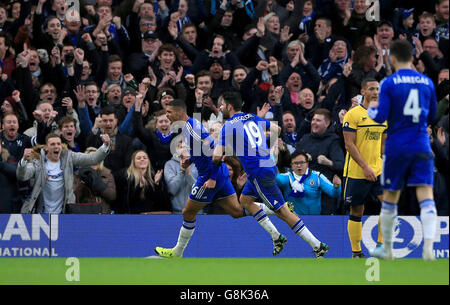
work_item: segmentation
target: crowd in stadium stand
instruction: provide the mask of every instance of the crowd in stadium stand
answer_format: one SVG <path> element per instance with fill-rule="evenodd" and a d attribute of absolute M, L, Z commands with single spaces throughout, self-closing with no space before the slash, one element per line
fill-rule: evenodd
<path fill-rule="evenodd" d="M 238 91 L 242 98 L 244 111 L 278 123 L 282 130 L 280 138 L 271 150 L 280 173 L 291 171 L 291 153 L 305 159 L 309 167 L 334 184 L 343 185 L 346 149 L 341 122 L 348 110 L 361 104 L 361 82 L 367 78 L 380 80 L 393 73 L 389 60 L 389 43 L 395 39 L 404 39 L 412 44 L 414 52 L 414 69 L 430 77 L 435 85 L 438 104 L 437 118 L 429 130 L 435 161 L 434 193 L 438 215 L 448 215 L 449 179 L 449 135 L 448 131 L 449 83 L 448 57 L 449 37 L 449 0 L 415 1 L 389 0 L 380 1 L 350 0 L 79 0 L 69 7 L 64 0 L 4 0 L 0 5 L 0 213 L 83 213 L 89 207 L 100 207 L 100 214 L 180 214 L 198 174 L 193 164 L 184 171 L 179 162 L 188 157 L 176 130 L 172 128 L 165 111 L 167 104 L 176 98 L 186 101 L 188 116 L 199 116 L 212 137 L 216 140 L 224 122 L 220 109 L 220 95 L 227 91 Z M 313 208 L 296 208 L 298 214 L 347 215 L 349 210 L 340 193 L 324 192 L 316 194 L 320 203 Z M 229 156 L 224 161 L 229 168 L 231 181 L 239 195 L 247 178 L 237 158 Z M 399 205 L 399 215 L 419 215 L 420 211 L 413 191 L 405 186 Z M 380 204 L 376 197 L 367 199 L 365 214 L 379 214 Z M 203 214 L 223 214 L 223 209 L 213 203 L 202 210 Z M 66 150 L 85 153 L 90 156 L 68 155 Z M 58 135 L 62 143 L 60 147 L 53 134 Z M 104 159 L 105 147 L 109 144 L 110 150 Z"/>

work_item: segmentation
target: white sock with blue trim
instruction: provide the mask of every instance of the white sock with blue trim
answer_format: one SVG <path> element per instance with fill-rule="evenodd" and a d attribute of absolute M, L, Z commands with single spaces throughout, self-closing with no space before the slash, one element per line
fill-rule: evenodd
<path fill-rule="evenodd" d="M 427 199 L 421 202 L 420 201 L 420 206 L 421 210 L 420 217 L 422 225 L 424 242 L 424 249 L 432 252 L 433 246 L 433 242 L 435 237 L 436 231 L 437 213 L 435 205 L 435 201 L 432 199 Z"/>
<path fill-rule="evenodd" d="M 320 246 L 321 242 L 314 236 L 304 224 L 302 220 L 300 219 L 291 229 L 300 237 L 306 241 L 314 250 L 317 250 Z"/>
<path fill-rule="evenodd" d="M 272 210 L 263 203 L 256 202 L 253 204 L 255 204 L 261 208 L 266 215 L 275 215 L 275 211 Z M 251 213 L 244 208 L 244 215 L 247 216 L 251 216 Z"/>
<path fill-rule="evenodd" d="M 385 201 L 383 201 L 380 214 L 380 220 L 381 230 L 383 238 L 385 251 L 390 253 L 392 250 L 393 235 L 396 222 L 398 213 L 398 208 L 397 204 L 390 203 Z"/>
<path fill-rule="evenodd" d="M 261 208 L 258 212 L 253 215 L 254 219 L 270 234 L 273 240 L 275 240 L 279 238 L 280 234 L 276 228 Z"/>
<path fill-rule="evenodd" d="M 174 254 L 177 256 L 181 256 L 187 246 L 187 245 L 195 230 L 195 221 L 196 220 L 192 221 L 183 220 L 183 224 L 181 228 L 180 229 L 178 240 L 176 245 L 174 248 Z"/>

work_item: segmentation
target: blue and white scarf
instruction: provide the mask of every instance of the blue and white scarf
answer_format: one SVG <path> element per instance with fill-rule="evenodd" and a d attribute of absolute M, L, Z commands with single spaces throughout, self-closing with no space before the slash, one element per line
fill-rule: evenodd
<path fill-rule="evenodd" d="M 296 198 L 303 198 L 304 196 L 304 181 L 309 177 L 310 173 L 309 167 L 305 173 L 300 179 L 296 179 L 296 175 L 297 177 L 299 176 L 293 173 L 294 172 L 289 173 L 289 177 L 291 189 L 292 189 L 289 195 L 290 196 Z"/>
<path fill-rule="evenodd" d="M 310 16 L 304 16 L 301 21 L 299 25 L 299 29 L 306 32 L 307 31 L 306 24 L 306 23 L 310 21 L 314 18 L 315 14 L 313 11 Z"/>

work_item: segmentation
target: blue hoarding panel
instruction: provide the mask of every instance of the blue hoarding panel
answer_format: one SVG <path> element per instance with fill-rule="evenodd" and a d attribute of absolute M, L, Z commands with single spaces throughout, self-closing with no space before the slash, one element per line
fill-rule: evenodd
<path fill-rule="evenodd" d="M 27 214 L 26 215 L 14 214 L 9 215 L 4 214 L 0 214 L 0 256 L 13 257 L 21 257 L 25 256 L 32 257 L 42 257 L 55 255 L 51 252 L 50 243 L 50 237 L 52 234 L 57 237 L 57 222 L 58 218 L 55 214 L 50 217 L 49 215 Z M 50 219 L 51 217 L 54 221 L 55 226 L 50 226 Z"/>
<path fill-rule="evenodd" d="M 182 220 L 182 215 L 35 215 L 5 214 L 0 216 L 0 256 L 7 257 L 31 256 L 86 257 L 146 257 L 154 255 L 154 246 L 172 247 L 176 244 Z M 268 233 L 251 217 L 236 219 L 226 215 L 198 215 L 195 230 L 183 257 L 272 257 L 272 242 Z M 303 216 L 303 221 L 308 228 L 318 239 L 327 243 L 331 247 L 327 257 L 340 258 L 351 258 L 351 249 L 347 231 L 347 216 Z M 421 257 L 423 235 L 419 217 L 411 216 L 400 216 L 394 234 L 394 255 L 399 258 L 408 257 Z M 269 216 L 273 223 L 289 240 L 279 257 L 313 257 L 312 248 L 301 238 L 293 233 L 287 224 L 274 216 Z M 437 258 L 448 258 L 449 244 L 448 217 L 438 217 L 434 247 Z M 362 249 L 367 255 L 367 249 L 374 247 L 377 239 L 378 216 L 363 217 Z"/>

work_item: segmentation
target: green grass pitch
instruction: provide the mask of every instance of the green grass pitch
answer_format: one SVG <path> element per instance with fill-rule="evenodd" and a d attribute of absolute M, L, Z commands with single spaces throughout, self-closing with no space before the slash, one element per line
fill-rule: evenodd
<path fill-rule="evenodd" d="M 73 271 L 76 265 L 69 263 L 66 258 L 0 258 L 0 285 L 67 284 L 103 284 L 108 285 L 125 284 L 189 285 L 322 285 L 353 285 L 371 285 L 382 284 L 389 285 L 430 284 L 449 285 L 449 259 L 442 259 L 431 262 L 427 262 L 420 259 L 398 259 L 394 261 L 378 261 L 379 265 L 374 264 L 365 259 L 346 259 L 270 258 L 194 258 L 172 259 L 122 258 L 78 258 L 79 281 L 68 281 L 66 275 Z M 378 271 L 379 281 L 375 278 Z"/>

